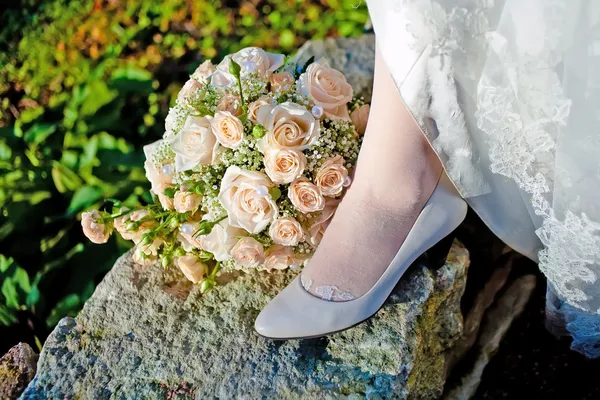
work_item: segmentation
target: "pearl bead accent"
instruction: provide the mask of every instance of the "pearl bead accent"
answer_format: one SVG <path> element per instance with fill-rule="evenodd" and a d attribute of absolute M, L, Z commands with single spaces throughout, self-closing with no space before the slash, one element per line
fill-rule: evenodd
<path fill-rule="evenodd" d="M 266 197 L 269 193 L 268 188 L 265 186 L 258 186 L 256 189 L 257 193 L 262 197 Z"/>
<path fill-rule="evenodd" d="M 171 176 L 173 173 L 173 166 L 171 164 L 167 164 L 162 167 L 162 172 L 167 175 Z"/>
<path fill-rule="evenodd" d="M 314 105 L 316 106 L 313 106 L 311 112 L 314 117 L 318 119 L 322 117 L 324 112 L 323 107 L 318 105 Z"/>
<path fill-rule="evenodd" d="M 190 224 L 182 224 L 180 230 L 181 228 L 182 233 L 189 235 L 191 235 L 193 232 L 193 226 Z"/>
<path fill-rule="evenodd" d="M 344 181 L 343 183 L 343 187 L 347 187 L 351 185 L 352 181 L 352 179 L 348 176 L 347 176 Z"/>

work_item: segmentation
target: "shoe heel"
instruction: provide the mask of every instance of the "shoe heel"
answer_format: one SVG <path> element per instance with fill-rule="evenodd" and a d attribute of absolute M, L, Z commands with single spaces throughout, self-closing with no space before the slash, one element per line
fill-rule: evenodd
<path fill-rule="evenodd" d="M 453 232 L 444 238 L 432 247 L 426 252 L 427 258 L 430 266 L 435 269 L 442 267 L 446 262 L 449 253 L 452 245 L 456 236 Z"/>

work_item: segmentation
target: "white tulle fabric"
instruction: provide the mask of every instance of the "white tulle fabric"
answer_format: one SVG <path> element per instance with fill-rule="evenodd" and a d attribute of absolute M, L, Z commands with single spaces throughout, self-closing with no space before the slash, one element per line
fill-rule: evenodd
<path fill-rule="evenodd" d="M 548 324 L 556 332 L 568 332 L 574 337 L 573 348 L 591 357 L 600 357 L 600 205 L 600 2 L 595 0 L 371 0 L 368 4 L 378 43 L 402 97 L 442 161 L 450 177 L 473 208 L 499 237 L 516 250 L 539 262 L 540 268 L 548 278 Z"/>

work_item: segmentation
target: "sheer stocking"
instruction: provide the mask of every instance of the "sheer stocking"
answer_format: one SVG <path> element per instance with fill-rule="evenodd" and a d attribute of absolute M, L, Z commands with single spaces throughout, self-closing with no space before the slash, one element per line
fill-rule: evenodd
<path fill-rule="evenodd" d="M 302 283 L 309 292 L 327 300 L 338 301 L 350 300 L 364 295 L 382 275 L 399 249 L 419 214 L 435 188 L 442 170 L 441 164 L 403 102 L 378 49 L 377 51 L 371 111 L 353 183 L 340 204 L 315 254 L 302 273 Z"/>

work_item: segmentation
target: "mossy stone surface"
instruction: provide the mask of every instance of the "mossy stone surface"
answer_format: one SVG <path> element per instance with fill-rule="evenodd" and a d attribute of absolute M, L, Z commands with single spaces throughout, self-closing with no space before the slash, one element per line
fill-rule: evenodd
<path fill-rule="evenodd" d="M 63 319 L 48 339 L 41 354 L 37 374 L 22 398 L 83 399 L 164 399 L 171 392 L 182 398 L 258 399 L 417 398 L 434 398 L 440 394 L 445 380 L 445 352 L 461 332 L 460 298 L 465 284 L 468 255 L 465 249 L 456 245 L 447 264 L 434 272 L 419 261 L 407 273 L 383 308 L 374 318 L 352 329 L 327 338 L 302 341 L 275 342 L 259 338 L 253 330 L 253 322 L 260 309 L 293 278 L 294 272 L 254 273 L 221 276 L 222 283 L 206 295 L 201 294 L 198 287 L 187 283 L 181 273 L 173 269 L 166 271 L 159 266 L 141 267 L 134 264 L 129 253 L 123 256 L 99 286 L 78 317 Z"/>

